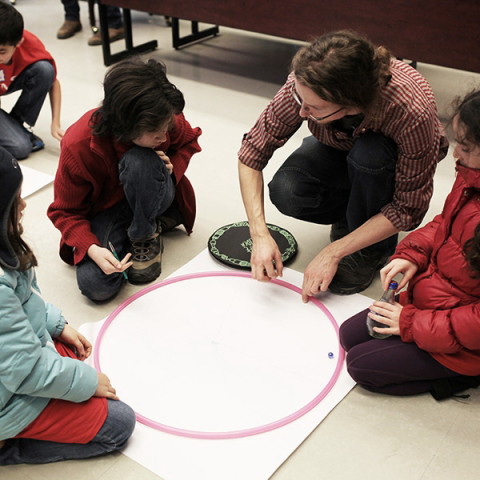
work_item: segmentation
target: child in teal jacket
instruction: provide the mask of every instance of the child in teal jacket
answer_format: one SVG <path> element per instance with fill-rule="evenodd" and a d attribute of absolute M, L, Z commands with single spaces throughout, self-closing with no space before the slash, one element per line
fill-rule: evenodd
<path fill-rule="evenodd" d="M 0 465 L 24 463 L 43 463 L 98 455 L 121 448 L 132 434 L 135 423 L 135 413 L 126 405 L 119 401 L 108 377 L 83 362 L 91 353 L 92 347 L 89 341 L 66 323 L 59 309 L 43 300 L 37 285 L 34 267 L 37 263 L 34 254 L 22 238 L 21 216 L 26 205 L 21 196 L 22 173 L 16 159 L 0 146 Z"/>

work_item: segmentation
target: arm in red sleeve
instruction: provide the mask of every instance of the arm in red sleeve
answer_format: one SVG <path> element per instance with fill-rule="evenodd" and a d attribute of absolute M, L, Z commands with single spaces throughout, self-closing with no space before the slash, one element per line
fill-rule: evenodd
<path fill-rule="evenodd" d="M 88 248 L 93 244 L 102 245 L 91 231 L 90 220 L 86 217 L 93 207 L 89 199 L 93 186 L 66 147 L 62 152 L 54 183 L 54 200 L 48 209 L 47 215 L 62 235 L 61 257 L 66 263 L 77 264 L 86 256 Z M 74 249 L 73 256 L 70 249 Z"/>
<path fill-rule="evenodd" d="M 403 342 L 414 342 L 422 349 L 431 353 L 443 353 L 450 354 L 455 353 L 463 349 L 480 350 L 480 303 L 471 304 L 444 310 L 420 310 L 410 304 L 403 308 L 400 318 L 400 332 Z"/>

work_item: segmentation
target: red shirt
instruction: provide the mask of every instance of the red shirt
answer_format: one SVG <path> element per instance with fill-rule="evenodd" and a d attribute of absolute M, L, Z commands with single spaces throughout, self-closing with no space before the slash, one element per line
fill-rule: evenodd
<path fill-rule="evenodd" d="M 34 35 L 28 31 L 24 30 L 23 36 L 24 40 L 22 44 L 16 47 L 11 61 L 9 65 L 4 64 L 0 64 L 0 95 L 5 94 L 13 80 L 28 66 L 40 60 L 47 60 L 54 66 L 56 76 L 56 65 L 54 60 L 50 54 L 45 48 L 42 42 Z"/>
<path fill-rule="evenodd" d="M 448 150 L 448 141 L 439 119 L 433 92 L 427 81 L 415 70 L 403 62 L 392 59 L 390 68 L 391 80 L 381 89 L 379 103 L 372 115 L 368 115 L 355 130 L 352 136 L 333 129 L 330 124 L 321 125 L 308 118 L 308 127 L 314 137 L 324 144 L 340 150 L 349 151 L 353 146 L 355 138 L 370 130 L 381 133 L 395 141 L 398 147 L 398 158 L 396 166 L 395 191 L 392 202 L 384 206 L 381 211 L 390 222 L 397 228 L 404 231 L 413 229 L 420 224 L 428 208 L 433 191 L 433 179 L 438 161 L 445 157 Z M 274 151 L 283 145 L 300 127 L 304 119 L 299 114 L 301 108 L 292 96 L 293 73 L 261 115 L 252 129 L 244 137 L 238 158 L 243 164 L 260 171 L 266 166 Z"/>

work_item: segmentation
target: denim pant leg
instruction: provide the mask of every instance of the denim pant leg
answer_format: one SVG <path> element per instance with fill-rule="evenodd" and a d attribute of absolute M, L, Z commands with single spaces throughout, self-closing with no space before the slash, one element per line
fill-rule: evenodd
<path fill-rule="evenodd" d="M 133 212 L 133 219 L 128 231 L 128 236 L 133 240 L 150 238 L 156 232 L 158 224 L 157 219 L 174 202 L 175 188 L 167 167 L 154 150 L 143 147 L 135 146 L 125 153 L 119 164 L 120 181 L 123 185 L 126 198 Z"/>
<path fill-rule="evenodd" d="M 268 186 L 271 201 L 279 211 L 288 216 L 318 224 L 331 224 L 345 217 L 350 188 L 346 158 L 349 152 L 338 150 L 323 144 L 312 136 L 304 139 L 301 147 L 292 153 L 276 173 Z"/>
<path fill-rule="evenodd" d="M 123 19 L 122 14 L 119 7 L 107 6 L 107 23 L 109 28 L 111 28 L 118 29 L 123 27 Z"/>
<path fill-rule="evenodd" d="M 45 60 L 41 60 L 30 65 L 22 71 L 10 85 L 7 93 L 21 90 L 22 92 L 11 112 L 17 118 L 31 126 L 34 126 L 36 122 L 47 95 L 54 82 L 55 76 L 55 70 L 51 63 Z"/>
<path fill-rule="evenodd" d="M 349 229 L 352 231 L 364 224 L 367 220 L 380 213 L 381 208 L 392 201 L 395 188 L 395 174 L 398 151 L 396 143 L 382 134 L 369 131 L 357 139 L 347 157 L 349 178 L 351 183 L 351 187 L 346 214 Z M 390 254 L 394 252 L 399 237 L 395 235 L 368 248 L 370 248 Z"/>
<path fill-rule="evenodd" d="M 31 153 L 33 146 L 29 133 L 20 125 L 20 123 L 3 110 L 0 109 L 0 146 L 4 147 L 8 152 L 18 160 L 21 160 L 27 157 Z"/>
<path fill-rule="evenodd" d="M 74 21 L 80 21 L 80 9 L 79 5 L 78 0 L 61 0 L 64 7 L 65 15 L 65 20 Z"/>
<path fill-rule="evenodd" d="M 128 241 L 127 229 L 131 222 L 132 218 L 132 212 L 125 199 L 109 209 L 96 215 L 91 222 L 91 230 L 97 237 L 101 243 L 108 250 L 110 241 L 113 245 L 121 260 L 128 253 L 130 245 Z M 107 275 L 100 269 L 96 263 L 87 256 L 76 266 L 77 283 L 82 294 L 88 298 L 95 301 L 102 301 L 107 300 L 117 294 L 124 284 L 124 277 L 122 273 L 114 273 Z"/>
<path fill-rule="evenodd" d="M 132 434 L 135 427 L 135 412 L 124 402 L 107 399 L 108 409 L 107 417 L 103 425 L 95 437 L 88 444 L 62 443 L 30 439 L 14 439 L 8 440 L 4 447 L 0 450 L 0 465 L 31 464 L 43 464 L 66 460 L 82 459 L 102 455 L 123 448 Z"/>

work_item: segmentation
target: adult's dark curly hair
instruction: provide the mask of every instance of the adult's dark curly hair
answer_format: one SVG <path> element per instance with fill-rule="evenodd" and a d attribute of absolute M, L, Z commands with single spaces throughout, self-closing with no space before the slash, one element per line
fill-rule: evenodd
<path fill-rule="evenodd" d="M 330 33 L 316 38 L 298 51 L 292 61 L 292 69 L 296 77 L 322 99 L 337 105 L 359 108 L 365 115 L 374 109 L 377 100 L 381 89 L 387 82 L 390 76 L 390 66 L 391 54 L 384 46 L 375 46 L 368 38 L 354 31 L 343 30 Z"/>

